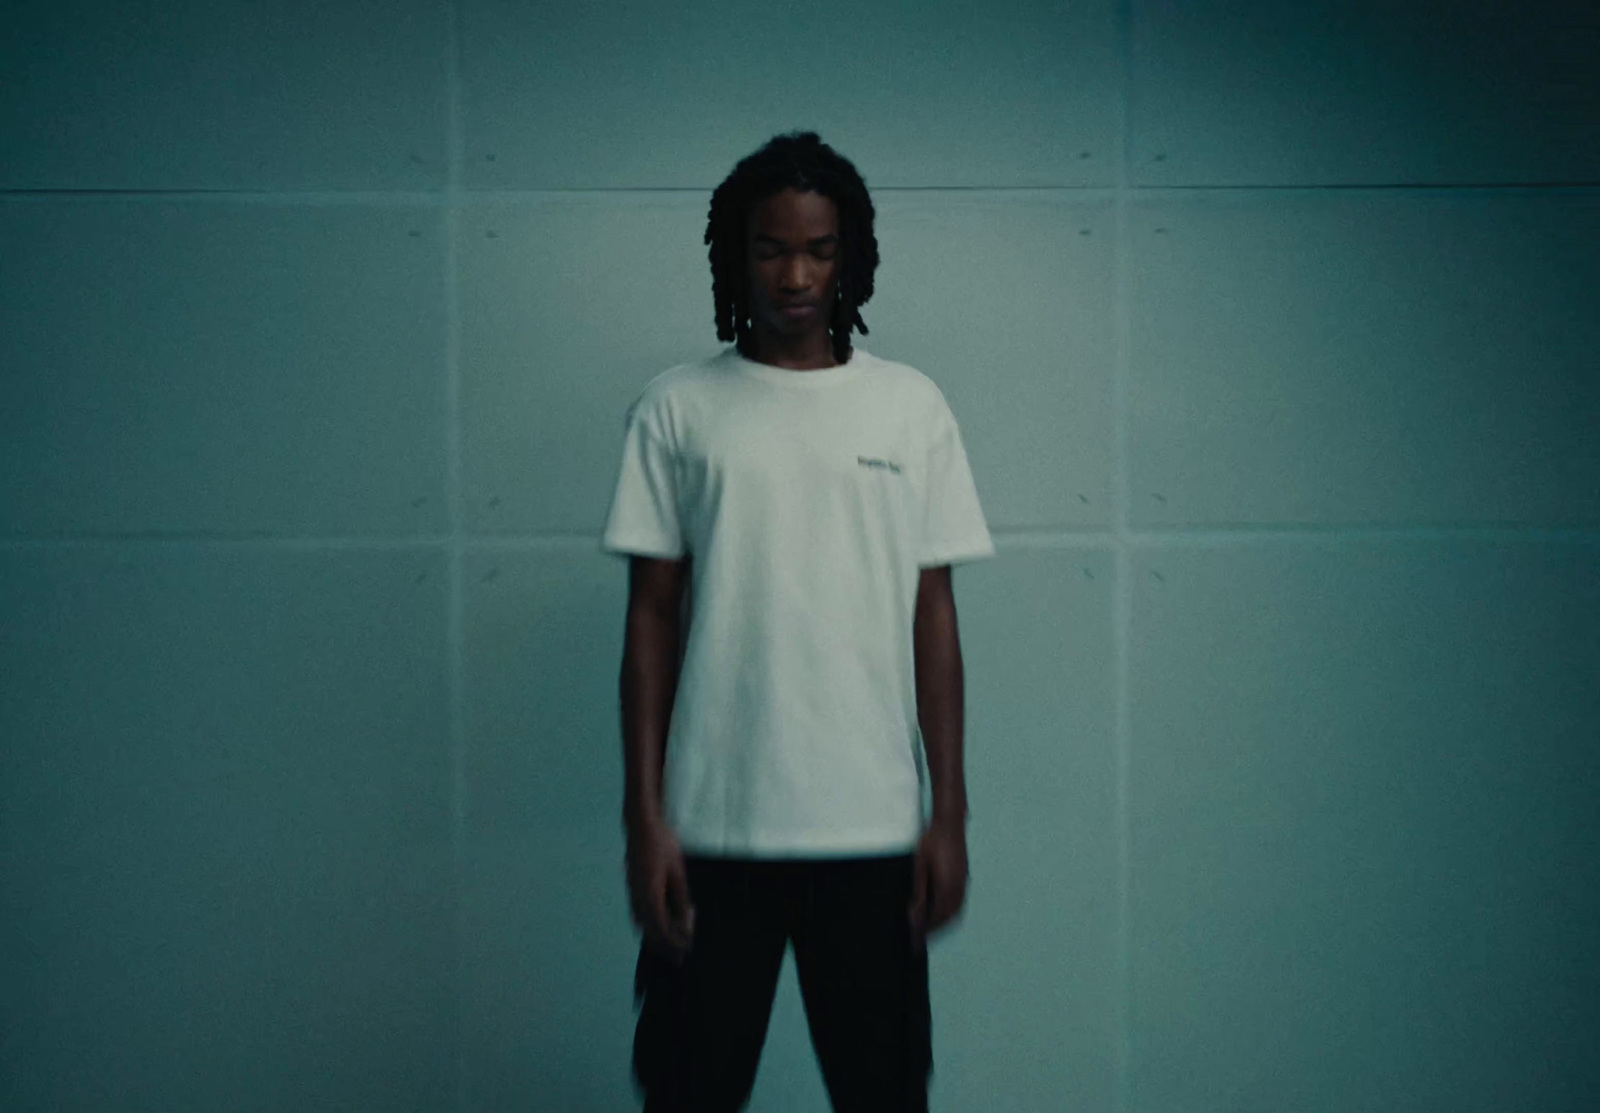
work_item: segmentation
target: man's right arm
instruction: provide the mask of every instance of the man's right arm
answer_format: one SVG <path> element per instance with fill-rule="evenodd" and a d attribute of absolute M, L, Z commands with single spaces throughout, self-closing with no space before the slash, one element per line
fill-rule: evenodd
<path fill-rule="evenodd" d="M 681 606 L 687 579 L 688 559 L 666 560 L 634 555 L 630 561 L 630 586 L 620 687 L 625 779 L 623 822 L 628 833 L 663 824 L 662 783 L 663 762 L 680 669 Z"/>

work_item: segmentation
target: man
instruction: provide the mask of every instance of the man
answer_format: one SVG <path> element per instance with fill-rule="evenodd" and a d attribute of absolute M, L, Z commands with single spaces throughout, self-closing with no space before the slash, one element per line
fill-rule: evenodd
<path fill-rule="evenodd" d="M 627 875 L 633 915 L 643 935 L 635 979 L 639 1015 L 632 1067 L 648 1113 L 741 1110 L 751 1093 L 785 949 L 791 941 L 811 1035 L 834 1111 L 925 1111 L 932 1066 L 926 939 L 958 915 L 967 885 L 961 660 L 949 565 L 994 555 L 958 429 L 940 389 L 922 373 L 851 346 L 878 260 L 871 200 L 854 167 L 808 131 L 778 137 L 739 164 L 713 194 L 708 227 L 718 338 L 735 346 L 655 376 L 627 411 L 622 465 L 601 546 L 632 557 L 621 692 L 626 778 Z M 922 787 L 931 779 L 932 815 L 924 825 Z"/>

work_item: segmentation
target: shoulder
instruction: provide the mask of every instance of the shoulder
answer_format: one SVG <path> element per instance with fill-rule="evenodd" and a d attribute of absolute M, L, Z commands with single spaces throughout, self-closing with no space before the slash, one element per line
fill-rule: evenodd
<path fill-rule="evenodd" d="M 870 355 L 872 376 L 895 395 L 902 403 L 922 417 L 932 416 L 949 409 L 944 394 L 934 379 L 920 369 L 908 363 Z"/>
<path fill-rule="evenodd" d="M 637 414 L 653 432 L 662 433 L 669 423 L 670 414 L 681 402 L 683 398 L 695 392 L 713 373 L 712 363 L 716 356 L 704 359 L 676 364 L 656 374 L 644 384 L 627 407 L 624 424 L 631 424 Z"/>
<path fill-rule="evenodd" d="M 937 437 L 944 434 L 948 427 L 955 424 L 954 414 L 941 388 L 932 377 L 909 363 L 872 357 L 874 364 L 873 372 L 896 397 L 897 405 L 908 413 L 916 427 L 929 437 Z"/>

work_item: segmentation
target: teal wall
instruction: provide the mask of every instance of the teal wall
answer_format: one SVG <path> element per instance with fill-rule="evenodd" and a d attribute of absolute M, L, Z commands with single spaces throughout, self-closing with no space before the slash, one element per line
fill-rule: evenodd
<path fill-rule="evenodd" d="M 882 262 L 862 347 L 932 376 L 957 414 L 999 556 L 955 572 L 966 674 L 970 886 L 964 916 L 932 946 L 935 1111 L 1129 1113 L 1574 1113 L 1600 1107 L 1600 87 L 1600 18 L 1592 4 L 1172 0 L 658 5 L 22 0 L 0 36 L 0 1108 L 8 1110 L 625 1110 L 639 1107 L 629 1076 L 635 935 L 624 886 L 618 701 L 626 565 L 598 551 L 628 403 L 659 370 L 718 350 L 703 237 L 710 189 L 775 132 L 812 127 L 860 168 L 876 201 Z M 789 958 L 750 1109 L 757 1113 L 827 1109 Z"/>

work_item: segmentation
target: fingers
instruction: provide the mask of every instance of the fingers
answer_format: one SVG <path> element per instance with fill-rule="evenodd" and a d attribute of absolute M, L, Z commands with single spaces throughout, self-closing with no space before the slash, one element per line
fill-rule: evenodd
<path fill-rule="evenodd" d="M 668 921 L 668 885 L 652 886 L 650 894 L 651 907 L 648 928 L 653 935 L 664 936 L 666 932 Z"/>
<path fill-rule="evenodd" d="M 920 855 L 913 862 L 913 881 L 911 902 L 907 912 L 913 931 L 920 934 L 926 932 L 928 915 L 928 890 L 924 865 Z"/>
<path fill-rule="evenodd" d="M 676 965 L 681 965 L 692 944 L 695 924 L 695 909 L 691 903 L 685 863 L 681 855 L 669 855 L 652 860 L 651 854 L 643 853 L 636 861 L 631 852 L 623 858 L 628 881 L 632 917 L 652 951 Z"/>
<path fill-rule="evenodd" d="M 687 949 L 692 940 L 693 913 L 686 878 L 683 872 L 676 869 L 668 876 L 673 895 L 671 915 L 667 924 L 674 947 Z"/>

